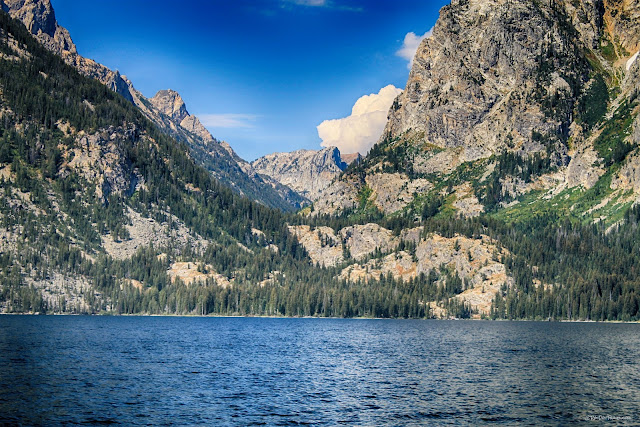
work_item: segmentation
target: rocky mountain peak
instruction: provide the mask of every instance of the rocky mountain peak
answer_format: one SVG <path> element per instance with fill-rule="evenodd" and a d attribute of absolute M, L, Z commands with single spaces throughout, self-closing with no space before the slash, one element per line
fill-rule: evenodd
<path fill-rule="evenodd" d="M 50 0 L 0 0 L 0 7 L 14 18 L 20 20 L 31 33 L 39 39 L 39 41 L 49 49 L 59 54 L 68 53 L 76 54 L 76 47 L 66 29 L 58 25 Z"/>
<path fill-rule="evenodd" d="M 178 122 L 182 122 L 185 118 L 189 116 L 185 103 L 178 92 L 169 89 L 167 90 L 161 90 L 157 92 L 155 96 L 149 99 L 152 104 L 161 112 Z"/>
<path fill-rule="evenodd" d="M 49 0 L 3 0 L 3 10 L 10 13 L 14 12 L 17 18 L 26 23 L 28 23 L 27 28 L 32 34 L 36 35 L 42 32 L 53 37 L 57 28 L 57 23 L 54 11 Z"/>
<path fill-rule="evenodd" d="M 599 1 L 570 2 L 556 1 L 542 3 L 499 0 L 456 0 L 443 8 L 431 37 L 424 40 L 418 49 L 406 88 L 393 105 L 381 141 L 401 138 L 443 149 L 456 149 L 456 157 L 448 166 L 454 168 L 461 163 L 489 157 L 504 150 L 516 150 L 526 154 L 546 150 L 532 135 L 551 135 L 555 147 L 552 151 L 561 158 L 565 155 L 560 140 L 566 140 L 575 102 L 589 78 L 589 66 L 581 52 L 588 46 L 596 45 L 600 39 L 599 25 L 604 11 Z"/>
<path fill-rule="evenodd" d="M 286 153 L 275 153 L 259 158 L 250 164 L 257 173 L 267 176 L 291 188 L 309 200 L 315 200 L 348 165 L 341 159 L 340 151 L 335 147 L 328 147 L 321 150 L 302 150 Z"/>

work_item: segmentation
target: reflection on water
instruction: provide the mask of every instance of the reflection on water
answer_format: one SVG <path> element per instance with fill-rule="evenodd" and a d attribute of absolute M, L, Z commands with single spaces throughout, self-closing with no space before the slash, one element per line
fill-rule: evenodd
<path fill-rule="evenodd" d="M 583 424 L 588 418 L 597 424 L 615 419 L 614 424 L 639 425 L 640 389 L 640 324 L 623 324 L 442 321 L 120 317 L 52 317 L 0 316 L 0 423 L 50 424 L 71 423 L 273 425 L 307 424 L 406 425 L 472 425 L 485 424 L 552 425 Z"/>

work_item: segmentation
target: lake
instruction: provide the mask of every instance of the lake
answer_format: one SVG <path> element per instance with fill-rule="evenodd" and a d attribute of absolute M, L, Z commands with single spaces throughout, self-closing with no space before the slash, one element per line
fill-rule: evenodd
<path fill-rule="evenodd" d="M 0 316 L 0 424 L 57 424 L 194 425 L 474 425 L 556 425 L 579 424 L 640 425 L 640 324 L 389 320 L 62 316 Z"/>

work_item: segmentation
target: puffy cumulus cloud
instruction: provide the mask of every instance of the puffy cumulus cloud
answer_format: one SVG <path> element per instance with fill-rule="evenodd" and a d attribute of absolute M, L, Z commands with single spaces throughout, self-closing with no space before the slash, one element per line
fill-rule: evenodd
<path fill-rule="evenodd" d="M 392 85 L 388 85 L 375 94 L 365 95 L 358 99 L 352 109 L 351 115 L 343 119 L 326 120 L 317 126 L 318 134 L 322 141 L 321 145 L 324 147 L 337 146 L 342 153 L 353 153 L 358 152 L 364 155 L 376 143 L 383 131 L 387 121 L 388 112 L 394 100 L 402 91 Z"/>
<path fill-rule="evenodd" d="M 422 40 L 431 36 L 434 28 L 432 28 L 421 36 L 415 34 L 414 32 L 410 32 L 405 35 L 404 41 L 402 46 L 396 53 L 396 55 L 401 57 L 410 62 L 407 65 L 408 69 L 411 69 L 416 52 Z"/>

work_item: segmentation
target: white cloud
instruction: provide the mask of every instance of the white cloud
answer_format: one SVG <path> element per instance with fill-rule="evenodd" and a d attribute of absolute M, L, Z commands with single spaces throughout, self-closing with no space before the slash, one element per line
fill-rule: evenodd
<path fill-rule="evenodd" d="M 317 126 L 318 134 L 322 141 L 321 145 L 324 147 L 337 146 L 342 153 L 353 153 L 358 152 L 364 155 L 375 144 L 381 135 L 387 122 L 388 111 L 394 100 L 402 91 L 391 84 L 380 90 L 378 94 L 365 95 L 358 99 L 352 109 L 351 115 L 345 118 L 332 120 L 326 120 Z"/>
<path fill-rule="evenodd" d="M 290 2 L 298 5 L 305 6 L 319 6 L 321 7 L 327 5 L 327 0 L 287 0 Z"/>
<path fill-rule="evenodd" d="M 405 35 L 404 41 L 402 47 L 395 54 L 409 61 L 407 67 L 411 69 L 416 52 L 421 42 L 426 38 L 431 37 L 434 28 L 432 28 L 421 36 L 416 35 L 414 32 L 410 32 Z"/>
<path fill-rule="evenodd" d="M 253 123 L 258 117 L 257 115 L 245 114 L 205 114 L 201 115 L 196 115 L 205 127 L 220 128 L 253 128 Z"/>

